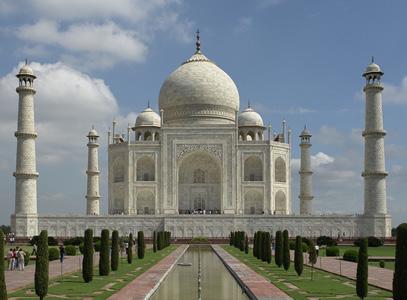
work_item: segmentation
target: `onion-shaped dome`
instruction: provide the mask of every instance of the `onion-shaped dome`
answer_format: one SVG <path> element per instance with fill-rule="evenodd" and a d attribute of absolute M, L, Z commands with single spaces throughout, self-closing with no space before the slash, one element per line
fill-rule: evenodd
<path fill-rule="evenodd" d="M 161 125 L 161 120 L 160 116 L 149 107 L 147 107 L 143 112 L 139 113 L 136 119 L 135 126 L 136 127 L 160 127 Z"/>
<path fill-rule="evenodd" d="M 383 75 L 383 71 L 382 73 L 380 66 L 378 64 L 374 63 L 374 60 L 372 56 L 372 61 L 367 67 L 363 75 L 372 74 L 379 74 Z"/>
<path fill-rule="evenodd" d="M 239 114 L 238 119 L 238 126 L 241 127 L 264 127 L 264 125 L 262 117 L 249 106 L 249 107 Z"/>
<path fill-rule="evenodd" d="M 304 128 L 300 135 L 300 137 L 304 137 L 306 136 L 310 137 L 312 136 L 310 132 L 305 125 Z"/>
<path fill-rule="evenodd" d="M 97 132 L 93 127 L 89 132 L 88 134 L 88 138 L 90 136 L 95 137 L 99 137 L 98 133 Z"/>
<path fill-rule="evenodd" d="M 26 64 L 22 66 L 19 71 L 19 75 L 29 75 L 34 76 L 34 73 L 32 69 L 29 65 Z"/>
<path fill-rule="evenodd" d="M 163 110 L 164 123 L 177 125 L 182 124 L 235 124 L 236 113 L 239 109 L 239 95 L 238 90 L 233 80 L 220 68 L 213 62 L 206 57 L 200 50 L 199 36 L 197 36 L 197 50 L 194 55 L 186 61 L 168 76 L 161 87 L 159 97 L 159 108 Z"/>

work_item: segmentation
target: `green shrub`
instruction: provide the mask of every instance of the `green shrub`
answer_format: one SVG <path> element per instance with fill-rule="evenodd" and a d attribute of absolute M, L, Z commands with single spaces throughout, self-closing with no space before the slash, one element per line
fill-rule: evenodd
<path fill-rule="evenodd" d="M 35 288 L 36 295 L 42 300 L 44 299 L 47 294 L 48 290 L 49 274 L 49 265 L 48 242 L 48 235 L 46 230 L 42 230 L 37 240 L 37 251 L 35 269 L 35 274 L 34 278 Z"/>
<path fill-rule="evenodd" d="M 65 251 L 66 255 L 70 256 L 74 256 L 77 255 L 77 248 L 73 245 L 68 245 L 65 247 Z"/>
<path fill-rule="evenodd" d="M 396 246 L 395 263 L 395 269 L 393 277 L 393 300 L 405 300 L 407 293 L 407 223 L 402 223 L 397 228 Z"/>
<path fill-rule="evenodd" d="M 5 277 L 5 264 L 4 259 L 2 259 L 0 265 L 0 300 L 7 300 L 7 293 Z M 4 240 L 5 236 L 2 230 L 0 228 L 0 252 L 3 256 L 4 251 L 4 247 L 5 245 Z"/>
<path fill-rule="evenodd" d="M 306 253 L 308 250 L 308 244 L 304 242 L 302 242 L 302 252 Z"/>
<path fill-rule="evenodd" d="M 195 237 L 194 236 L 191 240 L 192 243 L 207 243 L 209 242 L 207 237 L 199 236 Z"/>
<path fill-rule="evenodd" d="M 381 268 L 385 268 L 385 261 L 384 260 L 380 260 L 379 263 L 379 267 Z"/>
<path fill-rule="evenodd" d="M 49 237 L 48 238 L 48 246 L 57 246 L 58 244 L 58 240 L 51 236 Z M 31 240 L 29 242 L 32 247 L 34 244 L 38 245 L 38 242 L 39 236 L 33 236 Z"/>
<path fill-rule="evenodd" d="M 367 296 L 368 290 L 368 241 L 367 239 L 363 239 L 360 244 L 360 246 L 358 256 L 357 274 L 356 279 L 356 291 L 358 296 L 362 299 L 363 299 Z"/>
<path fill-rule="evenodd" d="M 353 249 L 348 249 L 350 250 L 346 250 L 343 256 L 343 260 L 353 262 L 357 262 L 358 260 L 358 251 Z"/>
<path fill-rule="evenodd" d="M 85 232 L 83 248 L 83 252 L 82 271 L 82 276 L 86 284 L 93 280 L 93 255 L 94 251 L 93 242 L 93 233 L 92 229 L 87 229 Z"/>
<path fill-rule="evenodd" d="M 290 240 L 289 243 L 289 249 L 291 250 L 295 250 L 296 246 L 296 242 L 292 240 Z"/>
<path fill-rule="evenodd" d="M 231 247 L 234 243 L 234 233 L 232 230 L 230 234 L 229 244 Z"/>
<path fill-rule="evenodd" d="M 112 239 L 111 258 L 111 267 L 112 271 L 116 271 L 118 269 L 119 261 L 119 235 L 117 230 L 114 230 L 112 233 Z"/>
<path fill-rule="evenodd" d="M 101 241 L 99 240 L 97 241 L 95 241 L 94 244 L 94 251 L 96 252 L 100 252 L 101 248 Z"/>
<path fill-rule="evenodd" d="M 309 248 L 309 246 L 311 242 L 312 241 L 308 238 L 304 237 L 302 237 L 302 242 L 305 243 Z"/>
<path fill-rule="evenodd" d="M 103 229 L 101 233 L 101 243 L 99 261 L 99 275 L 101 276 L 105 276 L 109 275 L 110 268 L 109 249 L 109 230 L 105 229 Z"/>
<path fill-rule="evenodd" d="M 288 241 L 289 243 L 289 237 L 288 230 L 284 230 L 283 233 L 283 263 L 284 269 L 287 271 L 289 269 L 290 265 L 290 255 Z"/>
<path fill-rule="evenodd" d="M 155 230 L 153 233 L 153 251 L 154 253 L 157 252 L 157 235 Z"/>
<path fill-rule="evenodd" d="M 59 250 L 56 248 L 49 248 L 48 251 L 48 255 L 49 261 L 51 261 L 58 260 L 60 256 Z"/>
<path fill-rule="evenodd" d="M 245 254 L 248 254 L 249 252 L 249 240 L 247 234 L 245 238 L 244 250 Z"/>
<path fill-rule="evenodd" d="M 78 246 L 84 242 L 84 238 L 82 237 L 75 237 L 71 238 L 64 240 L 64 244 L 65 246 L 70 245 Z"/>
<path fill-rule="evenodd" d="M 253 256 L 256 257 L 257 257 L 257 232 L 255 232 L 253 238 Z"/>
<path fill-rule="evenodd" d="M 303 271 L 303 244 L 301 236 L 297 236 L 296 239 L 295 245 L 294 264 L 296 272 L 298 275 L 300 277 Z"/>
<path fill-rule="evenodd" d="M 317 238 L 317 245 L 322 246 L 320 245 L 333 246 L 337 246 L 337 242 L 331 237 L 327 236 L 321 236 Z"/>
<path fill-rule="evenodd" d="M 326 256 L 339 256 L 340 252 L 338 247 L 336 246 L 330 246 L 332 247 L 327 247 L 326 250 Z"/>
<path fill-rule="evenodd" d="M 308 249 L 309 259 L 308 257 L 309 262 L 311 265 L 311 280 L 313 280 L 313 275 L 314 265 L 317 261 L 317 254 L 315 248 L 315 247 L 312 241 L 310 241 Z"/>
<path fill-rule="evenodd" d="M 79 250 L 81 254 L 84 254 L 84 243 L 81 243 L 79 246 Z"/>
<path fill-rule="evenodd" d="M 24 257 L 24 266 L 27 266 L 29 264 L 30 260 L 30 253 L 26 253 L 26 255 Z"/>
<path fill-rule="evenodd" d="M 378 247 L 383 245 L 383 240 L 380 239 L 372 236 L 368 237 L 368 247 Z M 363 239 L 364 238 L 359 238 L 354 241 L 354 245 L 358 247 L 360 247 L 361 242 Z"/>

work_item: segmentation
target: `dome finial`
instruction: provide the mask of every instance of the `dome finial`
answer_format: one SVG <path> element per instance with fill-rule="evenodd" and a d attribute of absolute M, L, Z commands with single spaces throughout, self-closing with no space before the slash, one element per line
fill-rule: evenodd
<path fill-rule="evenodd" d="M 248 108 L 251 108 L 251 104 L 249 99 L 248 102 Z"/>
<path fill-rule="evenodd" d="M 199 27 L 196 32 L 196 53 L 200 53 L 201 52 L 200 49 L 201 44 L 200 41 L 200 34 Z"/>
<path fill-rule="evenodd" d="M 25 61 L 25 65 L 28 65 L 28 61 L 26 57 Z"/>
<path fill-rule="evenodd" d="M 148 98 L 148 108 L 150 108 L 150 100 Z"/>
<path fill-rule="evenodd" d="M 374 56 L 372 56 L 371 61 L 372 65 L 374 62 Z"/>

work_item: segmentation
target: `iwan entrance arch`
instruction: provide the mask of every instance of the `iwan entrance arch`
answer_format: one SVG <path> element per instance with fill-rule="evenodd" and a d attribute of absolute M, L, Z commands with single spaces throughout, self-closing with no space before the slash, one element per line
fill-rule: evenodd
<path fill-rule="evenodd" d="M 221 164 L 219 160 L 208 153 L 203 151 L 197 151 L 189 154 L 183 158 L 178 167 L 178 210 L 180 214 L 203 213 L 204 211 L 208 214 L 217 214 L 221 213 L 222 202 L 221 199 L 222 191 Z"/>

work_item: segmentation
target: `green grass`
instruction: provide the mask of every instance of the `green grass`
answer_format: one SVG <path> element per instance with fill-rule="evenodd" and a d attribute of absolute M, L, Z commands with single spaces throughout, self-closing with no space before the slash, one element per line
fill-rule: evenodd
<path fill-rule="evenodd" d="M 253 257 L 252 250 L 247 254 L 231 246 L 223 246 L 224 249 L 258 273 L 271 281 L 276 286 L 285 292 L 294 299 L 299 300 L 307 300 L 312 297 L 320 299 L 333 299 L 337 296 L 341 296 L 341 299 L 360 299 L 356 296 L 355 281 L 326 272 L 314 269 L 314 278 L 311 282 L 311 268 L 305 265 L 302 276 L 298 276 L 295 272 L 293 262 L 291 262 L 289 271 L 285 271 L 284 268 L 279 268 L 275 265 L 274 261 L 270 264 L 265 263 Z M 369 285 L 369 295 L 366 299 L 385 299 L 391 297 L 391 293 Z"/>
<path fill-rule="evenodd" d="M 99 276 L 97 267 L 95 267 L 93 281 L 89 283 L 83 283 L 82 272 L 77 272 L 65 275 L 62 281 L 58 278 L 50 281 L 47 299 L 52 299 L 59 300 L 63 297 L 69 299 L 82 299 L 86 297 L 91 297 L 91 299 L 99 300 L 106 299 L 128 284 L 138 276 L 147 270 L 163 258 L 176 249 L 176 246 L 172 245 L 164 249 L 155 253 L 151 250 L 146 250 L 145 257 L 141 260 L 137 259 L 137 254 L 133 259 L 133 263 L 129 265 L 126 258 L 120 259 L 119 268 L 115 273 L 111 271 L 109 276 Z M 37 299 L 33 287 L 29 287 L 9 294 L 9 298 L 18 299 Z"/>
<path fill-rule="evenodd" d="M 396 246 L 392 245 L 390 246 L 370 247 L 368 249 L 368 255 L 371 256 L 386 256 L 394 257 L 395 255 L 395 247 Z M 338 247 L 340 251 L 340 256 L 343 256 L 344 252 L 349 249 L 354 249 L 358 251 L 359 247 L 353 246 L 338 246 Z M 325 256 L 325 248 L 321 248 L 319 252 L 320 252 L 320 256 Z"/>
<path fill-rule="evenodd" d="M 394 270 L 395 262 L 393 261 L 385 261 L 385 268 L 387 269 Z M 373 261 L 369 262 L 369 265 L 377 267 L 380 267 L 378 261 L 372 262 Z"/>

